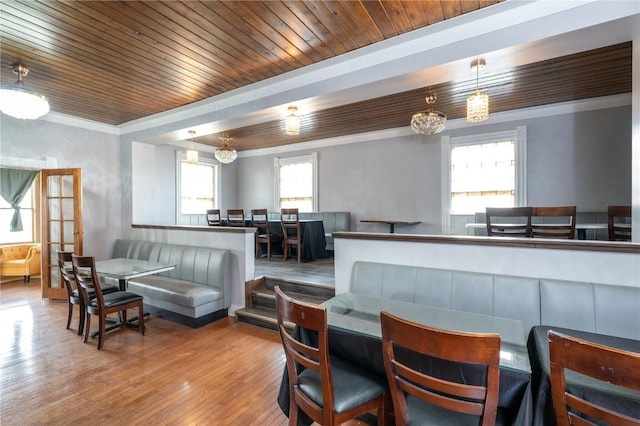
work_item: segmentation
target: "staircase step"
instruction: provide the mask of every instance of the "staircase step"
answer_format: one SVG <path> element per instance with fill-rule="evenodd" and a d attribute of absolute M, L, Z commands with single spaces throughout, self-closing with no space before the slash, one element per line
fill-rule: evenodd
<path fill-rule="evenodd" d="M 246 308 L 241 308 L 235 311 L 236 321 L 272 330 L 277 331 L 277 323 L 275 310 L 267 309 L 256 307 L 244 307 Z M 285 327 L 292 330 L 294 327 L 293 323 L 285 322 Z"/>

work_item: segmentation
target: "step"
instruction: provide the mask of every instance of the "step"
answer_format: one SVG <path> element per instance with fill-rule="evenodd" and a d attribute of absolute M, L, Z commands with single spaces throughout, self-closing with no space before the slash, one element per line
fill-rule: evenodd
<path fill-rule="evenodd" d="M 275 310 L 267 309 L 256 307 L 244 307 L 246 308 L 241 308 L 235 311 L 236 321 L 256 326 L 258 327 L 277 331 L 277 322 Z M 285 327 L 289 329 L 293 330 L 294 324 L 285 321 Z"/>
<path fill-rule="evenodd" d="M 252 306 L 270 308 L 275 310 L 275 291 L 271 288 L 261 288 L 263 289 L 258 289 L 252 292 L 251 297 Z M 283 290 L 286 294 L 296 300 L 317 305 L 322 303 L 327 300 L 327 298 L 296 291 L 291 291 L 287 289 Z"/>

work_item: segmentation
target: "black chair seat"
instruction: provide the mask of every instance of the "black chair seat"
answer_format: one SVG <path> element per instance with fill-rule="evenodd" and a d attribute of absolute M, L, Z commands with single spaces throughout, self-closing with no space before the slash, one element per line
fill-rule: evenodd
<path fill-rule="evenodd" d="M 369 401 L 385 394 L 386 388 L 386 380 L 383 380 L 367 372 L 360 367 L 341 358 L 332 356 L 330 359 L 331 370 L 334 388 L 334 396 L 335 412 L 341 413 L 359 406 Z M 299 374 L 298 387 L 318 405 L 323 406 L 322 387 L 319 373 L 312 370 L 306 369 Z"/>
<path fill-rule="evenodd" d="M 107 294 L 119 291 L 119 288 L 114 286 L 105 286 L 103 287 L 102 288 L 103 294 Z M 72 297 L 77 298 L 79 299 L 80 295 L 78 289 L 76 289 L 72 291 Z M 90 298 L 95 298 L 95 291 L 89 289 L 88 294 Z"/>
<path fill-rule="evenodd" d="M 131 292 L 125 291 L 119 291 L 111 293 L 104 294 L 104 299 L 105 307 L 108 308 L 115 305 L 119 305 L 128 302 L 143 300 L 143 296 Z M 92 307 L 97 307 L 97 303 L 94 299 L 91 304 Z"/>

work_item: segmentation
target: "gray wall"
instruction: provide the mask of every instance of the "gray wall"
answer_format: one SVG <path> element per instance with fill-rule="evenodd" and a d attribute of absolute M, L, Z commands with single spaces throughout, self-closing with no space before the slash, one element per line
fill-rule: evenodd
<path fill-rule="evenodd" d="M 471 127 L 449 131 L 445 130 L 441 135 L 460 136 L 514 129 L 518 126 L 527 125 L 527 181 L 528 205 L 576 205 L 579 211 L 605 211 L 608 204 L 631 204 L 631 106 L 607 109 Z M 352 231 L 388 231 L 388 226 L 360 223 L 361 219 L 392 219 L 423 222 L 419 225 L 396 228 L 398 232 L 438 234 L 442 232 L 441 200 L 442 182 L 440 135 L 427 137 L 412 136 L 348 144 L 288 153 L 278 155 L 282 157 L 302 155 L 314 151 L 318 151 L 319 197 L 319 209 L 325 211 L 351 211 Z M 273 155 L 238 159 L 239 191 L 238 195 L 240 206 L 246 209 L 265 207 L 273 209 Z"/>
<path fill-rule="evenodd" d="M 82 168 L 84 252 L 102 258 L 110 256 L 112 242 L 121 234 L 121 223 L 120 218 L 121 204 L 120 169 L 118 136 L 100 131 L 88 130 L 40 120 L 18 120 L 1 114 L 0 119 L 0 164 L 6 165 L 8 161 L 13 162 L 17 161 L 23 166 L 35 162 L 46 162 L 48 156 L 52 168 Z"/>

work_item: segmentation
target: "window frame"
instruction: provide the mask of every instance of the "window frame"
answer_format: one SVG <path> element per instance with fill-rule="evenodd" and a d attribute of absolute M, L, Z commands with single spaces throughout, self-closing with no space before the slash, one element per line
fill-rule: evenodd
<path fill-rule="evenodd" d="M 176 210 L 175 214 L 176 220 L 176 224 L 199 225 L 202 217 L 206 225 L 206 215 L 204 211 L 200 214 L 182 214 L 182 195 L 181 191 L 182 173 L 182 165 L 187 159 L 186 151 L 178 151 L 176 157 Z M 221 171 L 220 164 L 212 158 L 204 157 L 200 155 L 198 160 L 198 164 L 202 164 L 213 167 L 214 171 L 213 175 L 215 180 L 213 187 L 214 192 L 213 196 L 214 202 L 213 208 L 220 208 L 221 182 L 220 183 Z"/>
<path fill-rule="evenodd" d="M 280 166 L 285 165 L 310 162 L 312 166 L 312 211 L 317 212 L 318 210 L 318 167 L 317 152 L 312 152 L 311 154 L 293 157 L 282 158 L 280 157 L 274 157 L 274 211 L 281 212 L 280 203 Z"/>
<path fill-rule="evenodd" d="M 515 206 L 527 206 L 527 194 L 526 190 L 527 186 L 526 178 L 527 162 L 527 135 L 526 126 L 519 126 L 512 130 L 486 133 L 463 136 L 453 137 L 446 135 L 441 138 L 442 150 L 442 167 L 443 171 L 442 192 L 442 233 L 446 235 L 451 234 L 451 217 L 454 216 L 451 212 L 451 148 L 456 146 L 480 144 L 510 140 L 514 140 L 515 144 L 515 188 L 514 200 Z"/>

